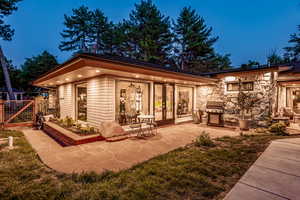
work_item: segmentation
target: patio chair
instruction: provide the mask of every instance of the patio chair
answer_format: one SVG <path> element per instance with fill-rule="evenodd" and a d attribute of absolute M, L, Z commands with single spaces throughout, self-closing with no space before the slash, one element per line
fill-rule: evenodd
<path fill-rule="evenodd" d="M 156 122 L 148 122 L 145 124 L 149 126 L 148 131 L 149 135 L 153 135 L 153 136 L 157 135 L 157 128 L 158 126 Z"/>
<path fill-rule="evenodd" d="M 294 121 L 294 117 L 296 114 L 291 108 L 285 107 L 283 110 L 283 116 L 285 117 L 289 117 L 289 119 Z"/>
<path fill-rule="evenodd" d="M 142 127 L 142 123 L 133 123 L 128 126 L 131 128 L 131 131 L 137 133 L 137 137 L 142 137 L 144 134 Z"/>

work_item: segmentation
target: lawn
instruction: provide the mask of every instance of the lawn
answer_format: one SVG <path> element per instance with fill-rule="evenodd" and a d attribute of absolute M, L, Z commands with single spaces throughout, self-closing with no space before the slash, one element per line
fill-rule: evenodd
<path fill-rule="evenodd" d="M 13 131 L 1 131 L 0 138 L 9 135 L 16 137 L 15 142 L 16 148 L 9 151 L 2 145 L 0 145 L 0 200 L 13 199 L 28 199 L 32 200 L 43 199 L 129 199 L 197 199 L 222 199 L 244 173 L 264 150 L 272 139 L 284 138 L 284 136 L 273 136 L 267 135 L 234 137 L 236 138 L 225 137 L 215 140 L 216 146 L 210 147 L 204 147 L 191 144 L 187 146 L 157 157 L 128 169 L 117 173 L 111 172 L 107 172 L 100 174 L 91 173 L 73 174 L 67 174 L 59 173 L 48 168 L 42 163 L 21 132 Z"/>

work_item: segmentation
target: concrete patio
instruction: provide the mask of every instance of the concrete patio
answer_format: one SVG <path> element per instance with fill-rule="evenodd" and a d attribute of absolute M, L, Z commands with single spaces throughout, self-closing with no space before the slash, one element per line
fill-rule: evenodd
<path fill-rule="evenodd" d="M 208 132 L 212 138 L 227 136 L 236 136 L 240 133 L 234 129 L 226 128 L 208 127 L 190 123 L 187 124 L 175 125 L 162 128 L 159 129 L 156 136 L 145 139 L 138 139 L 134 137 L 126 140 L 111 143 L 103 141 L 68 147 L 62 147 L 42 131 L 27 129 L 22 130 L 29 142 L 36 151 L 44 163 L 51 168 L 60 172 L 67 173 L 89 171 L 94 171 L 99 173 L 105 170 L 111 170 L 116 171 L 128 168 L 138 163 L 145 161 L 158 155 L 163 154 L 190 143 L 203 131 Z"/>
<path fill-rule="evenodd" d="M 285 139 L 273 141 L 263 154 L 259 158 L 226 196 L 224 200 L 241 200 L 239 199 L 248 200 L 282 200 L 289 199 L 293 200 L 300 199 L 300 138 L 294 138 L 292 139 Z"/>

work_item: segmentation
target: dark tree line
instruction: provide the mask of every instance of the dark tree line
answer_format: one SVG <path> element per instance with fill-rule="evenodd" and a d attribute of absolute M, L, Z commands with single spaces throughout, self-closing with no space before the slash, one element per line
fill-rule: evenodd
<path fill-rule="evenodd" d="M 201 72 L 214 71 L 229 68 L 231 64 L 229 54 L 223 56 L 215 52 L 214 45 L 218 38 L 212 36 L 212 28 L 207 26 L 204 20 L 195 10 L 190 7 L 184 7 L 181 11 L 177 19 L 172 21 L 169 17 L 162 14 L 155 4 L 150 0 L 143 0 L 139 3 L 135 4 L 135 8 L 130 13 L 128 19 L 124 19 L 122 22 L 116 23 L 111 22 L 100 9 L 91 10 L 87 7 L 83 6 L 73 10 L 73 14 L 70 16 L 65 15 L 64 24 L 65 28 L 61 34 L 63 39 L 59 47 L 62 51 L 83 52 L 91 52 L 101 54 L 109 54 L 128 57 L 154 63 L 176 66 L 179 69 L 196 72 Z"/>

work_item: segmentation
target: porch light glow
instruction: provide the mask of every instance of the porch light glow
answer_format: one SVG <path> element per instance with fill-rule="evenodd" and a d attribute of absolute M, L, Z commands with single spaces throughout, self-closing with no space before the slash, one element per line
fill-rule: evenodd
<path fill-rule="evenodd" d="M 79 78 L 81 78 L 83 76 L 79 74 L 79 75 L 76 76 Z"/>
<path fill-rule="evenodd" d="M 136 78 L 139 78 L 139 75 L 135 75 Z"/>
<path fill-rule="evenodd" d="M 62 81 L 57 81 L 55 82 L 60 83 Z"/>
<path fill-rule="evenodd" d="M 225 77 L 225 79 L 226 82 L 235 81 L 236 79 L 236 77 L 232 76 L 229 76 Z"/>
<path fill-rule="evenodd" d="M 101 70 L 96 70 L 96 73 L 99 73 L 100 71 Z"/>
<path fill-rule="evenodd" d="M 71 79 L 67 78 L 64 80 L 68 81 Z"/>

